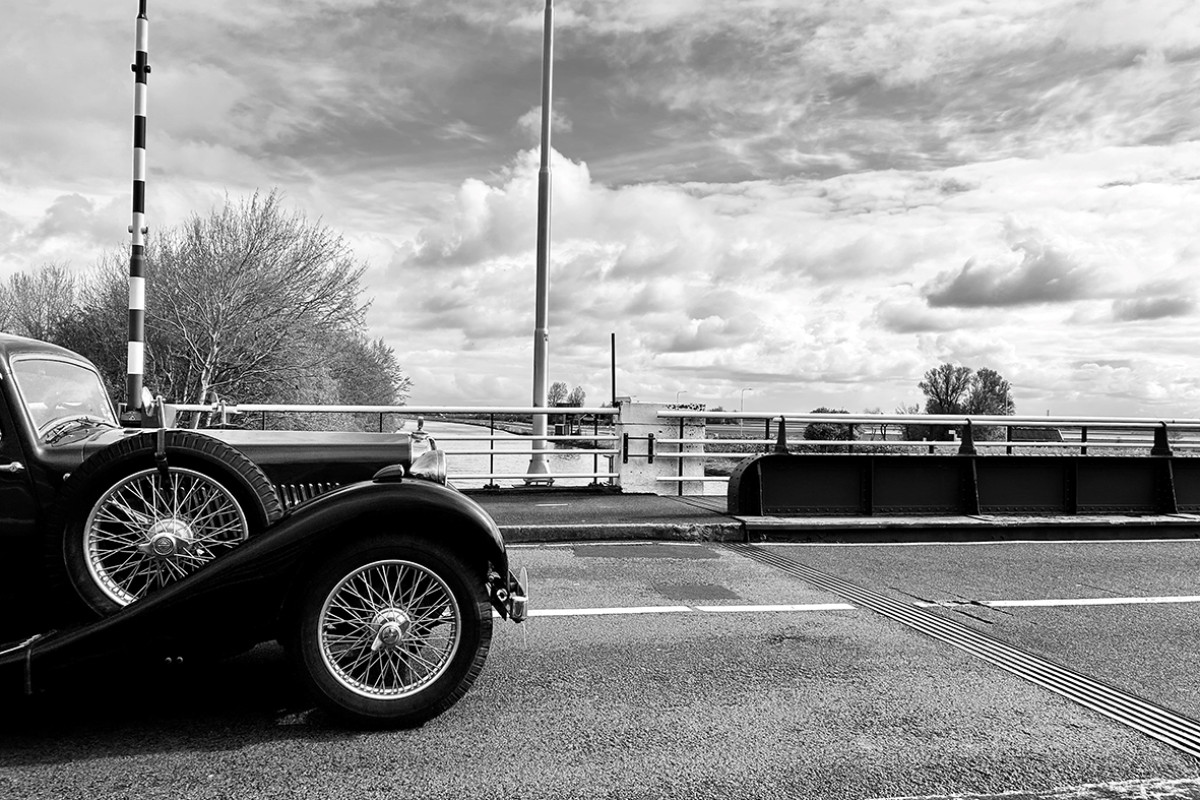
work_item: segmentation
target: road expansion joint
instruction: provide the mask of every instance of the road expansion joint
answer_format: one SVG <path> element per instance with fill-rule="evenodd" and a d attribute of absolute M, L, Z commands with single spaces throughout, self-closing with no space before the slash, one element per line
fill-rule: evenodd
<path fill-rule="evenodd" d="M 721 547 L 763 564 L 773 567 L 812 586 L 834 594 L 854 604 L 990 663 L 1013 675 L 1035 684 L 1190 755 L 1200 758 L 1200 722 L 1130 693 L 983 633 L 956 621 L 859 585 L 754 544 L 723 543 Z"/>

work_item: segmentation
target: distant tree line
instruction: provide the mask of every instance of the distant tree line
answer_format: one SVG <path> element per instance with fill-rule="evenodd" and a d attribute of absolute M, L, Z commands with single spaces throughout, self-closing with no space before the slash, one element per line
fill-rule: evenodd
<path fill-rule="evenodd" d="M 895 410 L 896 414 L 915 415 L 923 413 L 968 416 L 1010 416 L 1016 414 L 1010 383 L 997 372 L 988 368 L 975 369 L 946 362 L 926 371 L 918 386 L 925 396 L 925 404 L 902 405 Z M 814 422 L 805 426 L 804 439 L 819 441 L 841 441 L 855 439 L 857 430 L 868 429 L 870 438 L 886 439 L 891 426 L 885 423 L 875 426 L 822 422 Z M 953 429 L 950 425 L 898 425 L 902 439 L 909 441 L 944 440 L 950 439 Z M 982 440 L 1002 438 L 1002 430 L 995 428 L 981 428 L 974 431 L 975 438 Z M 847 414 L 847 410 L 819 407 L 810 413 Z M 877 407 L 864 413 L 881 413 Z"/>
<path fill-rule="evenodd" d="M 239 403 L 400 404 L 406 399 L 412 385 L 391 347 L 367 334 L 361 278 L 365 268 L 356 263 L 345 241 L 325 226 L 308 221 L 302 214 L 285 212 L 276 191 L 231 203 L 149 237 L 146 253 L 145 386 L 174 402 L 205 404 L 221 399 Z M 18 273 L 0 286 L 0 330 L 54 342 L 82 354 L 97 364 L 114 398 L 124 399 L 128 324 L 128 253 L 110 252 L 91 272 L 74 278 L 64 264 L 46 264 L 31 274 Z"/>
<path fill-rule="evenodd" d="M 576 386 L 568 392 L 568 385 L 564 382 L 555 382 L 549 387 L 547 399 L 548 406 L 553 407 L 563 406 L 574 407 L 583 407 L 586 402 L 586 391 L 580 386 Z"/>

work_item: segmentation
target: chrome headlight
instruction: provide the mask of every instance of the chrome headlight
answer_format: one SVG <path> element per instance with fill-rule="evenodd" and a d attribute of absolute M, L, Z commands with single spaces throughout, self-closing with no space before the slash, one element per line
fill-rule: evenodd
<path fill-rule="evenodd" d="M 446 456 L 444 452 L 436 449 L 430 449 L 414 458 L 409 469 L 409 474 L 416 478 L 427 480 L 443 485 L 447 484 L 447 475 Z"/>
<path fill-rule="evenodd" d="M 421 431 L 409 433 L 410 451 L 410 457 L 414 461 L 421 455 L 437 448 L 436 443 L 428 433 Z"/>

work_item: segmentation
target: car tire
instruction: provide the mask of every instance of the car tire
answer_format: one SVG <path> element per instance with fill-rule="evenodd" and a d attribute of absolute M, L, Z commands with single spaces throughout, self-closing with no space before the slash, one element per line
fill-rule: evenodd
<path fill-rule="evenodd" d="M 51 564 L 93 613 L 106 616 L 151 592 L 182 577 L 264 529 L 283 516 L 283 508 L 267 476 L 240 451 L 218 440 L 188 430 L 150 431 L 131 436 L 91 456 L 65 481 L 59 506 L 61 517 L 53 529 L 62 531 L 62 539 L 52 545 Z M 161 445 L 166 460 L 162 463 L 156 458 Z"/>
<path fill-rule="evenodd" d="M 470 689 L 484 665 L 492 638 L 492 614 L 481 569 L 473 569 L 455 552 L 422 540 L 399 535 L 371 537 L 339 555 L 302 584 L 285 644 L 298 676 L 318 706 L 344 722 L 365 728 L 416 727 L 446 711 Z"/>

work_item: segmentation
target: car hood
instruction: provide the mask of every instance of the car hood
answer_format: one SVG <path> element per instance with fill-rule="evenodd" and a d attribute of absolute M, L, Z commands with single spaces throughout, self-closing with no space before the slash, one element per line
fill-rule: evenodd
<path fill-rule="evenodd" d="M 381 467 L 398 464 L 408 467 L 414 458 L 430 448 L 432 443 L 425 434 L 291 431 L 265 431 L 230 429 L 202 429 L 194 432 L 222 441 L 240 451 L 264 471 L 277 488 L 293 485 L 320 486 L 326 488 L 354 481 L 370 479 Z M 63 473 L 73 471 L 89 456 L 128 436 L 144 433 L 146 429 L 104 427 L 70 442 L 45 448 L 47 457 Z"/>
<path fill-rule="evenodd" d="M 209 429 L 196 432 L 221 440 L 241 451 L 262 468 L 291 464 L 300 461 L 326 462 L 331 461 L 341 464 L 367 463 L 374 464 L 410 464 L 413 456 L 412 437 L 407 433 L 323 432 L 301 431 L 264 431 L 229 429 Z"/>

